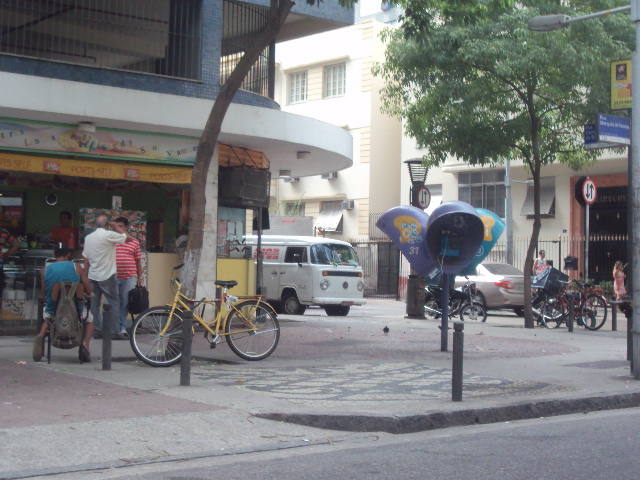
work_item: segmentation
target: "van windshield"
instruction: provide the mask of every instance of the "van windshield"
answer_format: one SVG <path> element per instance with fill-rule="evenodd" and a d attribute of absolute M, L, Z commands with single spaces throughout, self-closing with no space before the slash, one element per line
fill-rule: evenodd
<path fill-rule="evenodd" d="M 342 265 L 359 266 L 358 256 L 352 247 L 338 244 L 320 244 L 311 246 L 311 262 L 315 264 L 325 264 Z"/>

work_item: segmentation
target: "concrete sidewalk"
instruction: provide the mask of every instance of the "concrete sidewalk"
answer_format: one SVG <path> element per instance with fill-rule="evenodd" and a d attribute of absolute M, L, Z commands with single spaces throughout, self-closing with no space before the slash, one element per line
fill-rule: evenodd
<path fill-rule="evenodd" d="M 259 450 L 286 448 L 358 438 L 368 432 L 404 433 L 435 428 L 640 405 L 640 383 L 630 375 L 626 349 L 626 319 L 618 314 L 618 332 L 612 332 L 610 316 L 602 330 L 593 333 L 576 326 L 572 334 L 565 327 L 555 330 L 522 328 L 523 319 L 510 315 L 490 315 L 486 324 L 465 324 L 463 402 L 451 402 L 452 333 L 447 352 L 441 352 L 439 322 L 405 318 L 405 305 L 400 302 L 374 300 L 343 317 L 327 317 L 322 309 L 308 309 L 304 316 L 281 316 L 281 342 L 272 356 L 260 362 L 247 362 L 234 355 L 224 343 L 212 351 L 200 333 L 194 339 L 191 386 L 180 386 L 180 367 L 150 368 L 136 359 L 127 341 L 113 341 L 112 370 L 102 371 L 100 341 L 92 341 L 92 363 L 79 365 L 76 351 L 52 350 L 52 364 L 30 360 L 33 337 L 0 337 L 0 404 L 0 478 L 22 478 L 45 472 L 59 473 Z"/>

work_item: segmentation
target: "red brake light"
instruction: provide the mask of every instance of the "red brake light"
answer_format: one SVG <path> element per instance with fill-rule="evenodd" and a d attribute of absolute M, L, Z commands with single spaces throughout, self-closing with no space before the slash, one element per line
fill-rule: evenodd
<path fill-rule="evenodd" d="M 513 285 L 510 281 L 506 280 L 501 280 L 503 281 L 499 281 L 493 282 L 495 285 L 501 288 L 508 289 L 513 289 Z"/>

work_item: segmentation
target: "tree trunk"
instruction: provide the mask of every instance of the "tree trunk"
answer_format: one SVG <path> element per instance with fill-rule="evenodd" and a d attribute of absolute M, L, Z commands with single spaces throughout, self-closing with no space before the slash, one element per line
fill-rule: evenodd
<path fill-rule="evenodd" d="M 248 72 L 257 60 L 264 49 L 272 43 L 287 17 L 294 3 L 289 0 L 271 0 L 268 18 L 264 28 L 255 38 L 221 88 L 216 98 L 200 140 L 193 169 L 190 190 L 191 197 L 189 223 L 188 242 L 183 257 L 184 268 L 181 274 L 185 294 L 194 299 L 196 291 L 198 272 L 202 250 L 205 228 L 209 222 L 214 226 L 217 222 L 217 218 L 205 219 L 206 196 L 205 191 L 206 181 L 212 158 L 224 118 L 236 92 L 240 87 Z"/>
<path fill-rule="evenodd" d="M 524 266 L 524 288 L 525 294 L 524 298 L 525 306 L 525 328 L 534 328 L 535 325 L 532 308 L 532 296 L 531 281 L 535 252 L 539 237 L 539 233 L 541 228 L 540 205 L 540 170 L 541 170 L 539 158 L 535 154 L 534 161 L 534 168 L 532 173 L 533 177 L 534 197 L 534 218 L 533 227 L 526 258 Z"/>

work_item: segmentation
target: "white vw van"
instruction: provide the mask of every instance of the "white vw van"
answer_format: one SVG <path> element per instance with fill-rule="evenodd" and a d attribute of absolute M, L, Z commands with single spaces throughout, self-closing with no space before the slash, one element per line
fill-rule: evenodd
<path fill-rule="evenodd" d="M 263 285 L 266 289 L 266 299 L 284 314 L 303 314 L 308 306 L 321 306 L 329 316 L 344 316 L 348 314 L 352 305 L 362 305 L 366 303 L 363 297 L 364 287 L 363 271 L 359 264 L 356 252 L 348 242 L 319 237 L 303 236 L 278 236 L 262 235 L 261 242 L 263 257 Z M 251 245 L 253 259 L 257 259 L 257 235 L 247 235 L 246 244 Z"/>

